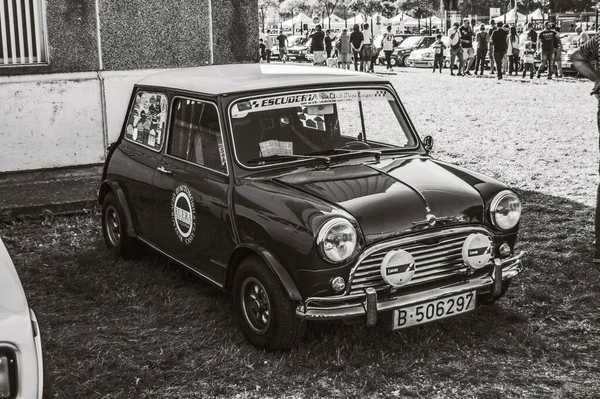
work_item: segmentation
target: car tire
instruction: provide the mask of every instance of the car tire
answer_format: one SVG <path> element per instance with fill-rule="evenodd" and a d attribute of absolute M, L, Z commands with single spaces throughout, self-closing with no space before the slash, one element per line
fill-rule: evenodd
<path fill-rule="evenodd" d="M 301 340 L 306 329 L 306 322 L 295 315 L 295 304 L 289 297 L 279 279 L 263 260 L 256 256 L 252 256 L 243 260 L 235 275 L 233 287 L 233 300 L 234 312 L 242 330 L 247 339 L 256 347 L 270 351 L 285 351 L 297 346 Z"/>
<path fill-rule="evenodd" d="M 401 61 L 401 65 L 406 67 L 407 66 L 407 62 L 409 55 L 405 55 L 405 57 L 404 55 Z"/>
<path fill-rule="evenodd" d="M 396 66 L 397 62 L 395 58 L 391 58 L 390 61 L 391 66 Z"/>
<path fill-rule="evenodd" d="M 481 295 L 478 299 L 479 304 L 487 306 L 492 305 L 503 297 L 509 288 L 510 286 L 511 280 L 508 280 L 503 282 L 501 292 L 499 296 L 495 298 L 494 298 L 489 294 Z"/>
<path fill-rule="evenodd" d="M 409 59 L 407 59 L 403 62 L 405 62 L 405 66 L 408 67 L 412 67 L 414 66 L 414 62 Z"/>
<path fill-rule="evenodd" d="M 129 237 L 126 232 L 125 218 L 125 214 L 120 204 L 112 192 L 109 192 L 104 199 L 102 210 L 102 229 L 103 235 L 107 248 L 111 251 L 119 255 L 124 259 L 129 260 L 137 253 L 137 241 L 133 238 Z"/>
<path fill-rule="evenodd" d="M 443 64 L 443 68 L 449 68 L 450 64 L 450 61 L 447 59 L 445 59 Z"/>

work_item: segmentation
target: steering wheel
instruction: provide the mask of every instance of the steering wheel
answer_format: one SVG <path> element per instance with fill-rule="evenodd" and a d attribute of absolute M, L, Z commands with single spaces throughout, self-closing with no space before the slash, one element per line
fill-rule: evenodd
<path fill-rule="evenodd" d="M 336 149 L 351 149 L 349 150 L 356 149 L 356 150 L 363 149 L 371 149 L 372 147 L 367 143 L 363 141 L 357 140 L 352 140 L 354 141 L 349 141 L 347 142 L 343 145 L 339 147 L 336 147 Z"/>

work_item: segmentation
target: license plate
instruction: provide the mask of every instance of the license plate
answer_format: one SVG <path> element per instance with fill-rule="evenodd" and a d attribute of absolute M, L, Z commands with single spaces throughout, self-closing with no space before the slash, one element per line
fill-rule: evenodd
<path fill-rule="evenodd" d="M 293 55 L 289 55 L 288 58 L 291 60 L 295 59 L 297 57 Z"/>
<path fill-rule="evenodd" d="M 395 330 L 425 323 L 444 318 L 449 317 L 468 312 L 475 308 L 475 300 L 476 294 L 474 291 L 465 293 L 449 297 L 404 308 L 395 309 L 393 312 L 393 322 L 392 329 Z"/>

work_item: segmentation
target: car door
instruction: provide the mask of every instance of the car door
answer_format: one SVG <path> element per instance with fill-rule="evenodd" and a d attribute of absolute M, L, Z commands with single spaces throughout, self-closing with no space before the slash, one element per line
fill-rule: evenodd
<path fill-rule="evenodd" d="M 111 162 L 120 164 L 117 169 L 121 171 L 116 178 L 123 190 L 129 205 L 135 231 L 141 237 L 152 241 L 155 230 L 153 224 L 153 183 L 155 171 L 162 157 L 162 152 L 167 116 L 167 97 L 164 92 L 153 90 L 139 89 L 134 95 L 131 108 L 127 117 L 124 138 L 118 148 L 118 155 L 114 155 Z"/>
<path fill-rule="evenodd" d="M 190 97 L 176 96 L 172 100 L 167 147 L 154 178 L 154 188 L 155 210 L 158 233 L 157 246 L 167 254 L 219 285 L 224 282 L 226 269 L 223 254 L 223 243 L 230 240 L 228 224 L 229 218 L 228 198 L 229 180 L 217 105 L 213 102 Z"/>

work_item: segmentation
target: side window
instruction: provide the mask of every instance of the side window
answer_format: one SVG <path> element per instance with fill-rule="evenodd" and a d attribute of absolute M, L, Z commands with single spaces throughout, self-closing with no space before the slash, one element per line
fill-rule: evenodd
<path fill-rule="evenodd" d="M 175 157 L 222 172 L 226 173 L 226 163 L 217 109 L 214 104 L 206 102 L 182 98 L 178 98 L 174 100 L 172 111 L 173 115 L 170 128 L 170 136 L 167 153 Z"/>
<path fill-rule="evenodd" d="M 130 112 L 128 119 L 126 130 L 126 138 L 157 151 L 161 149 L 164 139 L 164 135 L 166 123 L 168 99 L 164 93 L 139 90 L 136 95 L 133 108 Z"/>

